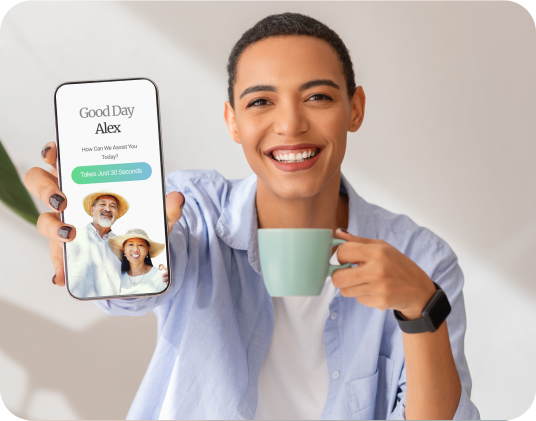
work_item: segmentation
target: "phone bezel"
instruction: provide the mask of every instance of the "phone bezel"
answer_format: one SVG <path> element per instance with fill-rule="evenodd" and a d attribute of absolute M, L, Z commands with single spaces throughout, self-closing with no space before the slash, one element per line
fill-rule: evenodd
<path fill-rule="evenodd" d="M 65 280 L 65 285 L 70 296 L 79 301 L 85 301 L 115 299 L 146 297 L 162 295 L 168 291 L 172 283 L 172 273 L 169 242 L 169 232 L 165 202 L 166 193 L 165 192 L 165 172 L 163 156 L 163 149 L 158 87 L 154 81 L 145 77 L 133 77 L 135 78 L 94 80 L 67 82 L 63 83 L 57 86 L 54 92 L 54 109 L 56 136 L 56 165 L 58 176 L 59 188 L 63 193 L 62 184 L 58 122 L 56 95 L 59 89 L 63 86 L 67 85 L 97 83 L 130 81 L 135 80 L 146 80 L 152 83 L 155 89 L 159 145 L 160 167 L 160 171 L 162 194 L 163 201 L 162 202 L 164 218 L 165 232 L 166 258 L 167 264 L 168 280 L 166 288 L 160 292 L 137 294 L 90 297 L 78 297 L 72 294 L 69 288 L 66 255 L 67 251 L 66 246 L 66 242 L 63 243 L 63 261 Z M 60 213 L 61 220 L 64 224 L 64 212 Z"/>

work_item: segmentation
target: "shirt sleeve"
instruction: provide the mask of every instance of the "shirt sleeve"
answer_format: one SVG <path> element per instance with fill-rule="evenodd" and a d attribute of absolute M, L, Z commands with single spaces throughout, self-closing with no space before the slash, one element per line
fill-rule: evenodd
<path fill-rule="evenodd" d="M 462 386 L 461 396 L 453 420 L 480 420 L 480 415 L 478 410 L 470 399 L 472 383 L 470 374 L 464 352 L 464 339 L 466 328 L 466 316 L 462 289 L 464 282 L 464 278 L 456 256 L 445 242 L 441 247 L 446 250 L 445 257 L 429 277 L 443 289 L 451 305 L 452 310 L 446 320 L 453 355 Z M 397 402 L 388 419 L 394 419 L 405 420 L 406 388 L 406 370 L 404 366 L 398 383 Z"/>

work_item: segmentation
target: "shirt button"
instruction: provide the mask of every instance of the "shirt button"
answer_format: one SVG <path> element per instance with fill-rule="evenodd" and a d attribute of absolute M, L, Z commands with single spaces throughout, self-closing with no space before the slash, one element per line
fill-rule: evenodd
<path fill-rule="evenodd" d="M 340 374 L 339 371 L 334 371 L 332 375 L 333 379 L 337 379 L 338 378 Z"/>
<path fill-rule="evenodd" d="M 335 312 L 331 314 L 331 320 L 335 320 L 337 317 L 337 313 Z"/>

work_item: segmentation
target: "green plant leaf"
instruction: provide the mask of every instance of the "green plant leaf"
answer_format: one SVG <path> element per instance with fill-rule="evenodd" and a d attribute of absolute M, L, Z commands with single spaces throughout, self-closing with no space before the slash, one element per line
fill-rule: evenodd
<path fill-rule="evenodd" d="M 27 190 L 23 184 L 9 156 L 0 141 L 0 200 L 12 210 L 30 223 L 36 224 L 39 216 L 39 213 Z"/>

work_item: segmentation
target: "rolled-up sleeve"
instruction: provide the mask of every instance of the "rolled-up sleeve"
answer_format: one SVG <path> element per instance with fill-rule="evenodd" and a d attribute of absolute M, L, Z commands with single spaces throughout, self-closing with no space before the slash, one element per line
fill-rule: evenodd
<path fill-rule="evenodd" d="M 464 278 L 457 257 L 447 244 L 443 242 L 440 246 L 440 252 L 444 256 L 434 270 L 429 271 L 430 278 L 444 289 L 452 309 L 446 320 L 452 352 L 460 379 L 462 387 L 460 398 L 453 420 L 480 420 L 480 413 L 470 398 L 472 386 L 471 378 L 464 351 L 464 340 L 466 329 L 466 314 L 462 289 L 464 284 Z M 401 372 L 398 384 L 397 402 L 388 419 L 405 419 L 406 387 L 406 372 L 405 367 Z"/>
<path fill-rule="evenodd" d="M 460 399 L 457 409 L 452 419 L 455 420 L 480 420 L 480 415 L 476 407 L 472 402 L 466 391 L 462 388 Z M 398 403 L 395 408 L 390 415 L 389 420 L 405 420 L 405 395 Z"/>

